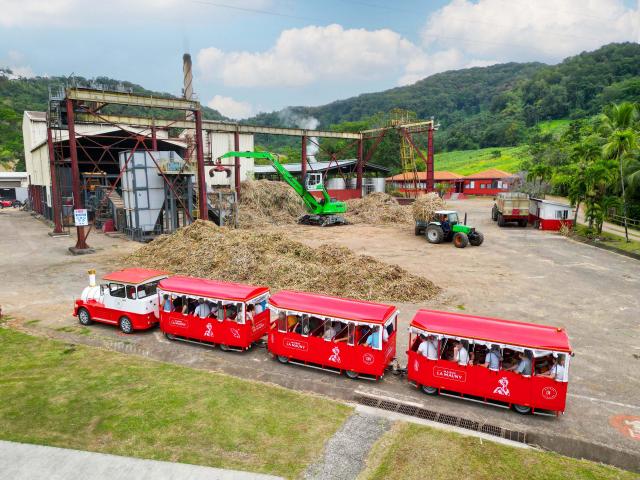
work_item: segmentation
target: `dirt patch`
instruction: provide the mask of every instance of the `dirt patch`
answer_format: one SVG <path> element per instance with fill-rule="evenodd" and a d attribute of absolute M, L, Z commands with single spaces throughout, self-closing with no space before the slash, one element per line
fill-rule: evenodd
<path fill-rule="evenodd" d="M 409 208 L 399 204 L 396 199 L 385 193 L 377 192 L 368 195 L 361 199 L 353 199 L 347 201 L 347 211 L 345 217 L 349 223 L 356 224 L 366 223 L 369 224 L 384 224 L 411 223 L 412 219 L 411 212 Z"/>
<path fill-rule="evenodd" d="M 323 244 L 316 248 L 291 240 L 285 233 L 259 232 L 220 228 L 209 222 L 199 221 L 170 235 L 160 237 L 128 257 L 125 262 L 131 265 L 167 269 L 175 273 L 233 281 L 268 285 L 275 291 L 282 289 L 294 289 L 366 300 L 407 302 L 430 300 L 441 289 L 425 278 L 411 274 L 396 265 L 390 265 L 368 256 L 358 255 L 347 248 L 331 244 Z"/>
<path fill-rule="evenodd" d="M 437 193 L 432 192 L 422 195 L 417 198 L 412 205 L 413 220 L 428 221 L 432 218 L 435 211 L 444 209 L 446 206 L 445 202 Z"/>
<path fill-rule="evenodd" d="M 264 180 L 242 182 L 242 192 L 238 215 L 238 227 L 248 229 L 263 226 L 292 224 L 297 223 L 298 218 L 307 213 L 300 198 L 292 188 L 284 182 Z"/>

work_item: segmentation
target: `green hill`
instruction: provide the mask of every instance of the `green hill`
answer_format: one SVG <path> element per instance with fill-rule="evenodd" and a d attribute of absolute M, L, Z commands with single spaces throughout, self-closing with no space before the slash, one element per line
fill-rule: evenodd
<path fill-rule="evenodd" d="M 449 171 L 463 175 L 467 175 L 493 168 L 512 173 L 516 173 L 521 170 L 522 161 L 531 158 L 528 145 L 513 147 L 492 147 L 483 149 L 454 151 L 450 152 L 442 152 L 435 155 L 434 162 L 436 171 Z"/>

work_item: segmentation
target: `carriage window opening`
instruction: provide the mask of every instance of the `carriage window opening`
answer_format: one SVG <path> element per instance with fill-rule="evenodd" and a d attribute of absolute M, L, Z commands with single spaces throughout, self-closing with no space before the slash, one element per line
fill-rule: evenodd
<path fill-rule="evenodd" d="M 549 354 L 535 359 L 535 364 L 534 371 L 536 376 L 546 376 L 551 370 L 554 364 L 554 358 L 552 354 Z"/>
<path fill-rule="evenodd" d="M 225 316 L 225 310 L 222 301 L 218 301 L 216 310 L 217 312 L 217 320 L 221 322 L 224 320 Z"/>
<path fill-rule="evenodd" d="M 283 333 L 287 332 L 287 317 L 286 312 L 282 311 L 281 310 L 278 314 L 277 321 L 277 327 L 279 332 L 283 332 Z"/>
<path fill-rule="evenodd" d="M 137 293 L 138 298 L 141 299 L 153 295 L 157 294 L 157 288 L 159 281 L 154 281 L 138 286 Z"/>
<path fill-rule="evenodd" d="M 472 363 L 475 365 L 482 365 L 485 363 L 488 352 L 488 347 L 485 345 L 477 344 L 473 344 L 471 353 Z"/>
<path fill-rule="evenodd" d="M 540 376 L 547 377 L 560 382 L 566 382 L 568 377 L 567 372 L 566 355 L 562 354 L 553 354 L 548 356 L 549 358 L 549 366 L 548 370 L 540 374 Z M 536 365 L 538 362 L 536 360 Z"/>
<path fill-rule="evenodd" d="M 496 344 L 492 344 L 486 353 L 485 358 L 483 363 L 477 363 L 482 365 L 492 371 L 499 371 L 501 363 L 503 358 L 500 346 Z"/>
<path fill-rule="evenodd" d="M 299 325 L 299 333 L 305 336 L 308 336 L 310 331 L 309 322 L 309 315 L 303 315 L 301 321 Z"/>
<path fill-rule="evenodd" d="M 504 370 L 508 370 L 517 365 L 518 360 L 516 355 L 518 352 L 507 347 L 503 349 L 503 354 L 502 365 Z"/>
<path fill-rule="evenodd" d="M 441 351 L 441 359 L 451 361 L 453 361 L 454 357 L 454 348 L 455 340 L 445 337 L 442 342 Z"/>
<path fill-rule="evenodd" d="M 317 317 L 311 316 L 309 320 L 310 335 L 319 337 L 323 335 L 324 331 L 324 324 L 323 320 Z"/>
<path fill-rule="evenodd" d="M 129 286 L 126 286 L 126 292 L 127 298 L 133 300 L 137 299 L 136 292 L 136 287 L 131 285 L 127 285 Z"/>
<path fill-rule="evenodd" d="M 347 324 L 343 322 L 335 321 L 333 325 L 336 332 L 334 336 L 334 341 L 339 342 L 343 342 L 347 341 L 348 335 L 347 336 L 348 329 Z"/>
<path fill-rule="evenodd" d="M 109 290 L 110 294 L 112 297 L 121 298 L 125 298 L 125 286 L 122 284 L 113 283 L 109 283 Z"/>
<path fill-rule="evenodd" d="M 245 314 L 244 304 L 242 303 L 238 303 L 233 306 L 235 307 L 234 308 L 236 313 L 234 320 L 235 321 L 240 324 L 244 324 Z"/>
<path fill-rule="evenodd" d="M 356 331 L 355 324 L 349 321 L 348 326 L 348 345 L 354 345 L 355 341 L 355 335 Z"/>

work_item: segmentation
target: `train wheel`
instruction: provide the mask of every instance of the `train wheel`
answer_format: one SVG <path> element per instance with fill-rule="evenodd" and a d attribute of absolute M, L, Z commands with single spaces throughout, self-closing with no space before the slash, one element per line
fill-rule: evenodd
<path fill-rule="evenodd" d="M 421 388 L 423 392 L 429 395 L 436 395 L 438 394 L 438 390 L 437 388 L 425 385 L 422 385 Z"/>
<path fill-rule="evenodd" d="M 359 377 L 359 373 L 350 370 L 346 370 L 345 372 L 347 376 L 348 377 L 352 379 L 356 379 Z"/>
<path fill-rule="evenodd" d="M 225 344 L 220 344 L 219 346 L 222 351 L 228 351 L 231 349 Z M 286 363 L 285 361 L 284 363 Z"/>
<path fill-rule="evenodd" d="M 169 340 L 171 341 L 175 340 L 176 337 L 173 335 L 168 333 L 164 333 L 165 337 Z"/>
<path fill-rule="evenodd" d="M 289 358 L 285 356 L 278 355 L 277 358 L 279 362 L 283 364 L 287 364 L 289 362 Z"/>
<path fill-rule="evenodd" d="M 518 413 L 525 415 L 530 413 L 531 412 L 531 408 L 526 406 L 521 405 L 513 404 L 513 409 Z"/>
<path fill-rule="evenodd" d="M 133 332 L 133 329 L 131 321 L 128 317 L 125 316 L 121 318 L 119 322 L 119 326 L 122 332 L 126 334 L 129 334 Z"/>
<path fill-rule="evenodd" d="M 93 323 L 91 319 L 91 317 L 87 309 L 83 308 L 80 308 L 78 312 L 78 318 L 80 323 L 85 326 L 91 325 Z"/>

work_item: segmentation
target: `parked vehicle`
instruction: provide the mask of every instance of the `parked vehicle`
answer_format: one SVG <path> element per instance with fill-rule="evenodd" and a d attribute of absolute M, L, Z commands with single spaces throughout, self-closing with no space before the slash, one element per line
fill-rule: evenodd
<path fill-rule="evenodd" d="M 567 334 L 562 328 L 483 317 L 429 310 L 419 310 L 411 321 L 407 367 L 409 380 L 429 395 L 441 394 L 510 407 L 520 413 L 561 413 L 565 411 L 570 359 L 572 354 Z M 430 345 L 420 348 L 421 342 L 434 342 Z M 467 351 L 460 353 L 463 348 Z"/>
<path fill-rule="evenodd" d="M 222 350 L 246 350 L 268 333 L 270 318 L 267 302 L 269 295 L 269 288 L 183 276 L 173 276 L 160 281 L 158 291 L 160 302 L 160 328 L 168 339 L 208 344 L 218 344 Z"/>
<path fill-rule="evenodd" d="M 454 245 L 458 248 L 465 248 L 469 243 L 473 246 L 480 246 L 484 240 L 483 234 L 471 226 L 466 225 L 466 214 L 464 223 L 460 223 L 457 211 L 443 210 L 435 211 L 432 218 L 427 222 L 419 220 L 415 220 L 415 235 L 425 235 L 428 242 L 434 244 L 453 241 Z"/>
<path fill-rule="evenodd" d="M 500 227 L 504 226 L 509 222 L 515 222 L 521 227 L 527 227 L 529 216 L 529 197 L 527 193 L 513 192 L 503 192 L 496 196 L 494 205 L 492 208 L 492 220 L 497 222 Z"/>
<path fill-rule="evenodd" d="M 128 334 L 136 330 L 142 330 L 150 328 L 158 323 L 159 317 L 157 286 L 160 280 L 167 277 L 168 273 L 163 271 L 137 268 L 130 268 L 111 273 L 103 277 L 104 283 L 96 286 L 95 278 L 96 270 L 89 270 L 90 285 L 83 290 L 81 297 L 75 301 L 73 316 L 78 316 L 79 322 L 83 325 L 89 325 L 94 322 L 117 325 L 121 331 Z"/>
<path fill-rule="evenodd" d="M 385 370 L 395 356 L 396 350 L 397 310 L 394 306 L 309 293 L 290 291 L 280 291 L 269 298 L 269 307 L 278 318 L 269 331 L 268 340 L 268 350 L 282 363 L 291 363 L 323 369 L 339 373 L 345 372 L 347 376 L 354 379 L 362 375 L 377 380 L 383 376 Z"/>
<path fill-rule="evenodd" d="M 15 200 L 7 199 L 0 198 L 0 209 L 12 207 L 14 208 L 18 208 L 22 205 L 20 201 L 19 200 Z"/>

